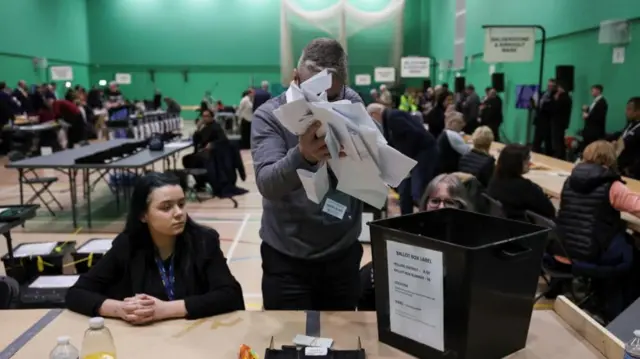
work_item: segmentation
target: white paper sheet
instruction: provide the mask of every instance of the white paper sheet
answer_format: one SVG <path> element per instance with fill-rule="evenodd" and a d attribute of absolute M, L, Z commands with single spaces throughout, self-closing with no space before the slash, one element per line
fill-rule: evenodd
<path fill-rule="evenodd" d="M 374 217 L 373 213 L 369 212 L 363 212 L 362 215 L 362 228 L 361 233 L 359 237 L 359 241 L 365 243 L 369 243 L 371 242 L 370 235 L 370 230 L 368 224 L 368 222 L 374 221 Z"/>
<path fill-rule="evenodd" d="M 14 257 L 20 257 L 39 256 L 48 255 L 52 253 L 58 242 L 45 242 L 43 243 L 26 243 L 19 246 L 15 249 L 14 253 Z"/>
<path fill-rule="evenodd" d="M 393 187 L 398 187 L 404 178 L 408 176 L 411 170 L 417 163 L 416 161 L 404 155 L 400 152 L 388 145 L 385 145 L 379 148 L 381 177 L 384 182 Z"/>
<path fill-rule="evenodd" d="M 56 275 L 52 276 L 41 276 L 37 278 L 34 282 L 29 285 L 29 288 L 49 289 L 52 288 L 68 288 L 72 286 L 78 281 L 79 275 Z"/>
<path fill-rule="evenodd" d="M 380 210 L 386 202 L 388 196 L 389 190 L 386 184 L 381 180 L 379 171 L 372 159 L 358 161 L 348 157 L 339 160 L 339 173 L 337 189 L 342 192 L 360 200 Z"/>
<path fill-rule="evenodd" d="M 333 131 L 331 125 L 327 125 L 327 130 L 325 136 L 325 142 L 331 157 L 331 159 L 337 159 L 339 158 L 340 150 L 340 144 L 337 139 L 336 139 Z"/>
<path fill-rule="evenodd" d="M 395 333 L 433 348 L 440 351 L 444 351 L 444 306 L 443 301 L 444 285 L 443 256 L 441 252 L 387 240 L 387 249 L 389 296 L 390 330 Z"/>
<path fill-rule="evenodd" d="M 87 242 L 77 249 L 77 253 L 106 253 L 110 249 L 112 245 L 113 239 L 94 239 Z"/>
<path fill-rule="evenodd" d="M 330 186 L 327 165 L 325 162 L 315 173 L 302 169 L 298 169 L 297 172 L 308 198 L 315 203 L 320 204 L 328 191 Z"/>
<path fill-rule="evenodd" d="M 325 69 L 303 82 L 300 87 L 304 91 L 308 92 L 312 94 L 318 95 L 330 88 L 332 85 L 332 77 L 330 73 Z"/>

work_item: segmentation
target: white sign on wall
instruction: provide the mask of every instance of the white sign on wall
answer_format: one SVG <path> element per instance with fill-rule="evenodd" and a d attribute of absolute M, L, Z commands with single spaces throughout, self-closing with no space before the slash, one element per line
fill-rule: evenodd
<path fill-rule="evenodd" d="M 395 82 L 396 75 L 396 71 L 395 68 L 391 67 L 376 67 L 374 70 L 374 78 L 375 82 L 380 83 L 386 83 Z"/>
<path fill-rule="evenodd" d="M 403 57 L 401 60 L 401 78 L 426 78 L 430 77 L 430 66 L 431 68 L 430 58 L 426 57 Z"/>
<path fill-rule="evenodd" d="M 615 47 L 614 49 L 613 47 L 612 59 L 612 63 L 615 64 L 623 64 L 625 61 L 625 47 Z"/>
<path fill-rule="evenodd" d="M 490 27 L 485 29 L 484 61 L 488 63 L 513 62 L 528 62 L 533 60 L 535 49 L 535 28 L 531 27 Z"/>
<path fill-rule="evenodd" d="M 51 80 L 56 81 L 72 81 L 73 79 L 73 71 L 71 66 L 51 66 L 50 69 L 51 76 Z"/>
<path fill-rule="evenodd" d="M 116 73 L 115 76 L 115 82 L 118 84 L 123 85 L 127 85 L 131 84 L 131 74 L 127 73 Z"/>
<path fill-rule="evenodd" d="M 355 75 L 355 85 L 360 86 L 366 86 L 371 85 L 371 75 L 369 74 L 359 74 Z"/>

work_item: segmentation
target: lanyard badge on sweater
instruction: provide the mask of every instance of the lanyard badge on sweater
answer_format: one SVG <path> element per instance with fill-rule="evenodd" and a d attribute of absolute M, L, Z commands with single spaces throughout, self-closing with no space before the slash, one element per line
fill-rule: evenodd
<path fill-rule="evenodd" d="M 635 135 L 635 130 L 640 126 L 640 122 L 636 124 L 633 127 L 629 126 L 629 128 L 624 131 L 622 135 L 622 139 L 626 139 L 627 137 L 631 135 L 631 136 Z"/>
<path fill-rule="evenodd" d="M 174 288 L 175 279 L 174 270 L 174 259 L 172 255 L 168 269 L 168 271 L 165 267 L 160 257 L 156 256 L 155 261 L 158 268 L 162 283 L 164 287 L 167 298 L 171 301 L 175 299 Z"/>

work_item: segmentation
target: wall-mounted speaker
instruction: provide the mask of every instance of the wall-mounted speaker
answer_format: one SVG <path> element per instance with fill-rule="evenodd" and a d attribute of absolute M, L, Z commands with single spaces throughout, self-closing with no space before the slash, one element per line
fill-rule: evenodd
<path fill-rule="evenodd" d="M 556 80 L 559 85 L 563 86 L 566 92 L 570 92 L 574 90 L 574 69 L 575 69 L 573 65 L 557 65 L 556 68 Z"/>
<path fill-rule="evenodd" d="M 502 73 L 494 72 L 491 76 L 491 81 L 492 87 L 496 92 L 500 93 L 504 92 L 505 85 L 504 82 L 504 73 Z"/>
<path fill-rule="evenodd" d="M 455 93 L 459 93 L 464 92 L 466 84 L 465 86 L 465 82 L 466 83 L 465 77 L 460 76 L 455 78 L 454 89 Z"/>

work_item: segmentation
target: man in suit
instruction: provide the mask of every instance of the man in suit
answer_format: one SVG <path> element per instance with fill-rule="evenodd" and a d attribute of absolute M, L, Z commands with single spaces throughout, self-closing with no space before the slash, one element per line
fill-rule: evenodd
<path fill-rule="evenodd" d="M 633 97 L 627 102 L 626 110 L 627 124 L 622 132 L 617 133 L 614 139 L 616 139 L 616 148 L 618 156 L 617 161 L 618 168 L 623 175 L 636 179 L 640 179 L 640 153 L 640 97 Z"/>
<path fill-rule="evenodd" d="M 551 116 L 551 131 L 550 131 L 553 156 L 562 160 L 566 160 L 565 133 L 569 126 L 570 122 L 572 107 L 572 99 L 564 85 L 560 83 L 554 95 L 554 104 Z"/>
<path fill-rule="evenodd" d="M 500 137 L 499 130 L 500 126 L 503 121 L 502 102 L 501 98 L 497 95 L 497 91 L 495 89 L 491 88 L 488 93 L 487 98 L 481 108 L 482 110 L 482 124 L 488 126 L 493 132 L 495 141 L 498 142 L 500 141 Z"/>
<path fill-rule="evenodd" d="M 480 108 L 481 101 L 473 85 L 468 85 L 465 91 L 466 93 L 466 97 L 462 104 L 462 110 L 466 124 L 463 132 L 470 134 L 478 127 L 479 107 Z"/>
<path fill-rule="evenodd" d="M 28 86 L 24 80 L 20 80 L 17 85 L 16 89 L 12 92 L 12 97 L 16 99 L 19 104 L 18 107 L 18 113 L 22 114 L 25 113 L 31 114 L 36 110 L 33 105 L 31 97 L 29 93 Z"/>
<path fill-rule="evenodd" d="M 404 180 L 399 187 L 401 215 L 413 213 L 414 205 L 419 202 L 428 184 L 435 175 L 438 155 L 436 141 L 431 133 L 427 131 L 421 122 L 406 112 L 400 110 L 387 108 L 383 105 L 375 103 L 367 106 L 367 110 L 370 115 L 380 126 L 383 134 L 391 146 L 402 153 L 418 162 L 412 171 L 410 177 Z"/>
<path fill-rule="evenodd" d="M 538 153 L 542 153 L 546 155 L 552 155 L 553 151 L 552 138 L 552 118 L 554 113 L 555 97 L 557 90 L 557 84 L 555 79 L 548 79 L 547 89 L 542 96 L 537 107 L 537 115 L 535 119 L 535 126 L 534 137 L 532 145 L 532 150 Z"/>
<path fill-rule="evenodd" d="M 260 106 L 268 101 L 272 96 L 270 92 L 269 91 L 269 83 L 266 81 L 262 81 L 261 86 L 261 88 L 255 89 L 254 92 L 253 106 L 252 110 L 255 114 L 255 112 Z"/>
<path fill-rule="evenodd" d="M 584 126 L 582 134 L 583 138 L 581 149 L 583 149 L 593 142 L 605 138 L 606 120 L 608 109 L 608 105 L 606 100 L 603 96 L 603 86 L 598 84 L 591 87 L 591 94 L 594 99 L 590 106 L 583 106 L 583 112 Z"/>

